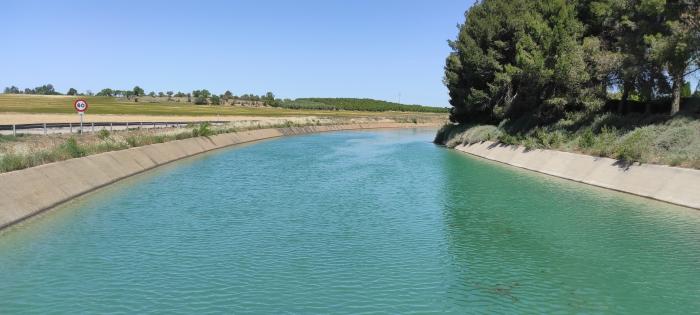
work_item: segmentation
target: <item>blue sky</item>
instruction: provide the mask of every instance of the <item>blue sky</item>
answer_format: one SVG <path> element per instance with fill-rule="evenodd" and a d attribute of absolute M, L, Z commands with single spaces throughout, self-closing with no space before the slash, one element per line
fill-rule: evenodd
<path fill-rule="evenodd" d="M 11 84 L 22 88 L 51 83 L 62 93 L 71 87 L 96 92 L 106 87 L 128 90 L 138 84 L 147 91 L 187 91 L 206 88 L 218 94 L 231 89 L 235 94 L 272 92 L 283 98 L 312 97 L 365 97 L 396 101 L 401 94 L 401 102 L 448 107 L 448 92 L 442 83 L 444 59 L 450 51 L 446 41 L 457 36 L 456 24 L 464 22 L 463 14 L 474 2 L 469 0 L 322 0 L 154 1 L 57 1 L 9 0 L 2 3 L 0 11 L 0 28 L 4 31 L 0 60 L 4 61 L 0 75 L 0 89 Z M 689 78 L 694 89 L 700 75 L 696 74 Z"/>
<path fill-rule="evenodd" d="M 312 97 L 365 97 L 396 101 L 400 93 L 402 102 L 448 107 L 447 91 L 442 82 L 444 60 L 449 51 L 446 41 L 457 36 L 457 23 L 463 23 L 463 13 L 474 2 L 467 0 L 410 1 L 402 0 L 317 0 L 170 1 L 3 1 L 0 20 L 4 43 L 0 55 L 3 65 L 0 77 L 0 87 L 15 85 L 22 88 L 51 83 L 62 93 L 72 86 L 81 91 L 89 89 L 96 92 L 105 87 L 127 89 L 140 84 L 146 91 L 189 90 L 206 88 L 218 94 L 230 89 L 234 94 L 272 92 L 283 98 Z"/>

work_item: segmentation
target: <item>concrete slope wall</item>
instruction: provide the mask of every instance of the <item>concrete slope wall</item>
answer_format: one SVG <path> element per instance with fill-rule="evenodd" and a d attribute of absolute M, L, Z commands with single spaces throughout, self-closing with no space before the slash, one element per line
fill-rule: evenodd
<path fill-rule="evenodd" d="M 11 225 L 81 195 L 122 179 L 167 163 L 208 151 L 242 143 L 283 136 L 332 131 L 364 129 L 389 128 L 433 127 L 438 125 L 430 124 L 373 123 L 348 125 L 295 127 L 274 129 L 262 129 L 180 140 L 110 152 L 43 165 L 27 169 L 0 174 L 0 229 Z"/>
<path fill-rule="evenodd" d="M 485 142 L 469 145 L 460 145 L 454 149 L 484 158 L 530 170 L 601 187 L 607 188 L 667 202 L 693 208 L 700 209 L 700 171 L 696 170 L 649 164 L 625 166 L 613 159 L 549 150 L 527 150 L 523 147 L 502 145 L 491 142 Z"/>

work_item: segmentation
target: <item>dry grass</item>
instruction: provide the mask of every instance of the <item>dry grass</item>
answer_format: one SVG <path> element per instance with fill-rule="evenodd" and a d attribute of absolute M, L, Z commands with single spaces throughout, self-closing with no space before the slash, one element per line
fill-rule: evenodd
<path fill-rule="evenodd" d="M 525 132 L 509 133 L 502 128 L 490 125 L 468 126 L 445 125 L 436 136 L 436 142 L 452 147 L 457 145 L 489 140 L 515 145 L 522 145 L 530 149 L 552 149 L 613 158 L 628 162 L 652 163 L 700 169 L 700 120 L 681 116 L 666 120 L 647 116 L 648 122 L 638 117 L 618 117 L 614 115 L 607 114 L 597 117 L 589 124 L 580 126 L 573 131 L 563 127 L 564 124 L 533 128 Z"/>

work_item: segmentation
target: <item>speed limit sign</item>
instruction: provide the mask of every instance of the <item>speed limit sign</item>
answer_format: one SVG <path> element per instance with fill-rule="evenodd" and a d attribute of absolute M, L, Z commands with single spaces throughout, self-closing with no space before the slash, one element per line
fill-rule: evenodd
<path fill-rule="evenodd" d="M 84 100 L 80 99 L 74 102 L 74 108 L 75 108 L 77 112 L 81 113 L 81 114 L 86 111 L 88 107 L 88 103 Z"/>
<path fill-rule="evenodd" d="M 80 132 L 82 135 L 83 131 L 83 118 L 84 114 L 88 107 L 88 103 L 84 100 L 83 99 L 79 99 L 74 102 L 74 107 L 78 113 L 80 117 Z"/>

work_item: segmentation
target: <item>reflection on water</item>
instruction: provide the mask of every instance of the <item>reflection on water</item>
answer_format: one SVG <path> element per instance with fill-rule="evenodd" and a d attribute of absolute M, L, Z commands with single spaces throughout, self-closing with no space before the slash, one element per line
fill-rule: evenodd
<path fill-rule="evenodd" d="M 695 211 L 534 174 L 468 157 L 430 144 L 434 130 L 393 130 L 385 131 L 331 133 L 278 139 L 209 154 L 135 177 L 29 221 L 0 234 L 0 313 L 47 312 L 197 313 L 202 312 L 267 313 L 356 313 L 381 311 L 391 313 L 461 313 L 564 312 L 689 313 L 699 310 L 700 215 Z"/>
<path fill-rule="evenodd" d="M 510 311 L 536 310 L 548 313 L 557 311 L 576 312 L 675 313 L 700 310 L 700 304 L 696 298 L 700 292 L 700 286 L 695 280 L 700 279 L 700 214 L 695 210 L 682 208 L 512 168 L 455 153 L 443 155 L 445 186 L 444 218 L 448 231 L 449 249 L 455 265 L 461 266 L 458 281 L 452 290 L 472 293 L 460 296 L 467 305 L 480 305 L 487 310 L 496 305 Z"/>

